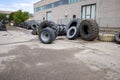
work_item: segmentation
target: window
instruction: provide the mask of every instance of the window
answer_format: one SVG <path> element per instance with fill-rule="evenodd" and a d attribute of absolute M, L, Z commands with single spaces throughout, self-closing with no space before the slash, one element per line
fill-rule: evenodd
<path fill-rule="evenodd" d="M 35 8 L 34 11 L 36 12 L 46 9 L 57 7 L 61 5 L 63 5 L 75 3 L 82 1 L 83 0 L 61 0 L 48 4 L 41 6 Z"/>
<path fill-rule="evenodd" d="M 88 5 L 82 6 L 81 13 L 81 19 L 95 19 L 96 17 L 96 4 L 90 4 L 92 5 Z"/>
<path fill-rule="evenodd" d="M 69 5 L 70 4 L 80 2 L 82 0 L 68 0 Z"/>
<path fill-rule="evenodd" d="M 52 20 L 52 13 L 53 12 L 50 11 L 46 12 L 46 20 Z"/>

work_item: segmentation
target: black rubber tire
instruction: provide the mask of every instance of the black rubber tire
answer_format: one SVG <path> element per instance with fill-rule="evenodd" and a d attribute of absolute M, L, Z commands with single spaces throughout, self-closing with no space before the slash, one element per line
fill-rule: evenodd
<path fill-rule="evenodd" d="M 32 30 L 36 30 L 37 26 L 36 24 L 32 24 L 31 26 Z"/>
<path fill-rule="evenodd" d="M 80 29 L 79 27 L 80 31 L 80 34 L 82 39 L 84 40 L 91 41 L 97 38 L 98 37 L 99 29 L 98 30 L 98 25 L 95 20 L 87 19 L 85 20 L 83 20 L 80 25 Z"/>
<path fill-rule="evenodd" d="M 48 27 L 54 30 L 56 38 L 58 34 L 58 29 L 56 24 L 52 21 L 46 20 L 45 20 L 41 22 L 39 26 L 38 31 L 39 32 L 43 29 Z"/>
<path fill-rule="evenodd" d="M 67 30 L 71 27 L 74 26 L 78 28 L 79 28 L 81 20 L 78 18 L 76 18 L 72 20 L 68 23 L 66 30 Z"/>
<path fill-rule="evenodd" d="M 31 34 L 33 35 L 37 35 L 37 32 L 34 30 L 32 30 Z"/>
<path fill-rule="evenodd" d="M 48 27 L 46 28 L 45 28 L 41 30 L 40 31 L 39 35 L 37 36 L 39 36 L 39 40 L 43 43 L 45 44 L 49 44 L 53 42 L 54 41 L 56 37 L 55 36 L 54 30 Z"/>
<path fill-rule="evenodd" d="M 78 29 L 74 26 L 70 27 L 67 31 L 67 38 L 70 40 L 75 40 L 78 36 Z"/>
<path fill-rule="evenodd" d="M 117 32 L 115 35 L 115 40 L 119 45 L 120 43 L 120 32 Z"/>
<path fill-rule="evenodd" d="M 78 30 L 78 35 L 80 32 L 79 33 L 79 28 L 81 21 L 82 20 L 78 18 L 74 18 L 76 19 L 71 20 L 66 27 L 66 33 L 67 31 L 70 27 L 75 26 Z"/>

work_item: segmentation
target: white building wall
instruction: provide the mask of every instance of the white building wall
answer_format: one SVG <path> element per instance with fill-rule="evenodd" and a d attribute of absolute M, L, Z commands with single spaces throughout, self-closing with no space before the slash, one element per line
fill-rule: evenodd
<path fill-rule="evenodd" d="M 79 18 L 81 18 L 81 6 L 83 5 L 87 5 L 96 3 L 96 20 L 100 27 L 120 27 L 120 14 L 119 16 L 120 12 L 120 0 L 85 0 L 78 3 L 76 3 L 65 5 L 60 6 L 53 8 L 44 10 L 37 12 L 34 13 L 34 19 L 43 19 L 43 17 L 46 17 L 46 12 L 51 11 L 52 11 L 52 20 L 57 23 L 59 22 L 63 23 L 67 23 L 71 18 L 72 20 L 73 15 L 75 15 Z M 68 16 L 67 19 L 65 18 L 65 14 L 69 15 Z M 36 3 L 34 6 L 36 7 Z M 64 20 L 64 21 L 62 20 L 63 18 Z"/>

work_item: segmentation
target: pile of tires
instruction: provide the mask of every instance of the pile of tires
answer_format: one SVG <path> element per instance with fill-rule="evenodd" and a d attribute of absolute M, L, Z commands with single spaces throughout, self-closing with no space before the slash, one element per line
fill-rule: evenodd
<path fill-rule="evenodd" d="M 78 38 L 79 36 L 84 40 L 91 41 L 97 38 L 98 36 L 99 31 L 98 26 L 95 20 L 87 19 L 82 21 L 79 19 L 74 19 L 68 24 L 67 29 L 67 37 L 69 40 L 73 40 Z"/>
<path fill-rule="evenodd" d="M 69 24 L 67 26 L 63 25 L 57 25 L 52 21 L 50 21 L 46 20 L 41 22 L 38 28 L 38 33 L 39 39 L 42 43 L 46 44 L 50 44 L 51 43 L 55 40 L 57 36 L 64 35 L 66 35 L 69 40 L 73 40 L 78 38 L 79 36 L 84 40 L 91 41 L 97 38 L 98 36 L 99 31 L 98 26 L 95 20 L 93 20 L 87 19 L 82 21 L 79 19 L 75 19 L 71 20 Z M 37 33 L 33 31 L 33 32 L 31 33 L 35 34 Z M 37 29 L 34 27 L 33 27 L 33 30 Z"/>
<path fill-rule="evenodd" d="M 44 20 L 46 21 L 42 21 L 39 26 L 38 31 L 39 40 L 43 43 L 45 44 L 49 44 L 53 42 L 56 38 L 58 35 L 58 29 L 56 24 L 52 21 Z"/>
<path fill-rule="evenodd" d="M 119 45 L 120 43 L 120 32 L 117 32 L 115 35 L 115 40 Z"/>
<path fill-rule="evenodd" d="M 6 25 L 1 23 L 0 24 L 0 31 L 6 31 L 7 29 L 6 30 Z"/>
<path fill-rule="evenodd" d="M 57 26 L 58 30 L 58 36 L 61 36 L 66 35 L 66 25 L 62 24 L 58 24 Z"/>

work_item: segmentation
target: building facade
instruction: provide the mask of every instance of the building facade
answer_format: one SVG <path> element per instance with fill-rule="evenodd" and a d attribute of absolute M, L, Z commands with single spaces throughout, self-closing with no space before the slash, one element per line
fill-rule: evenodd
<path fill-rule="evenodd" d="M 3 14 L 5 14 L 8 18 L 9 16 L 10 15 L 12 11 L 6 11 L 0 10 L 0 13 Z"/>
<path fill-rule="evenodd" d="M 102 27 L 120 27 L 120 0 L 42 0 L 34 4 L 34 19 L 40 20 L 43 19 L 51 20 L 59 24 L 66 24 L 73 18 L 79 18 L 83 20 L 86 19 L 92 19 L 96 20 L 99 26 Z"/>

